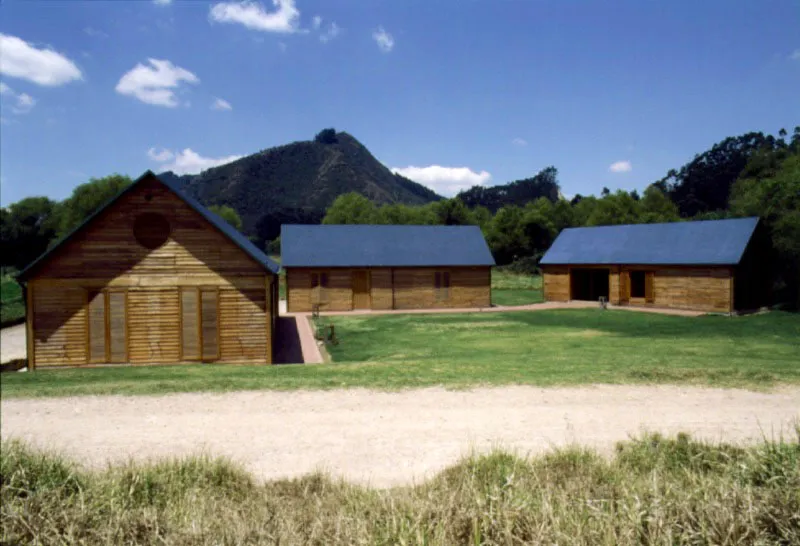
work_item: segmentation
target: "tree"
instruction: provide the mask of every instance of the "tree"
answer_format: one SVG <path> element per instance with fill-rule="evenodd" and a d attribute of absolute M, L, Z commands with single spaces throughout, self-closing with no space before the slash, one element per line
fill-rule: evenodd
<path fill-rule="evenodd" d="M 629 193 L 622 190 L 619 190 L 613 194 L 609 194 L 597 201 L 596 205 L 589 216 L 586 221 L 586 225 L 593 226 L 628 224 L 640 223 L 639 203 L 631 197 Z"/>
<path fill-rule="evenodd" d="M 377 211 L 375 205 L 368 198 L 357 192 L 351 192 L 337 197 L 328 209 L 322 223 L 325 224 L 369 224 L 376 223 L 378 219 Z"/>
<path fill-rule="evenodd" d="M 432 203 L 429 206 L 436 215 L 437 219 L 437 224 L 442 225 L 472 225 L 475 221 L 469 210 L 461 199 L 457 197 L 452 199 L 446 199 Z"/>
<path fill-rule="evenodd" d="M 29 197 L 10 205 L 6 208 L 0 210 L 0 262 L 4 266 L 12 266 L 18 269 L 22 269 L 44 252 L 55 237 L 57 228 L 54 212 L 56 208 L 56 203 L 46 197 Z"/>
<path fill-rule="evenodd" d="M 128 176 L 114 174 L 99 179 L 93 178 L 88 182 L 77 186 L 73 191 L 70 197 L 60 203 L 56 209 L 55 213 L 58 217 L 58 237 L 64 236 L 87 219 L 93 213 L 114 197 L 132 182 Z"/>
<path fill-rule="evenodd" d="M 222 218 L 229 224 L 235 228 L 238 232 L 242 230 L 242 221 L 236 210 L 227 205 L 210 205 L 208 209 Z"/>
<path fill-rule="evenodd" d="M 336 132 L 334 128 L 327 128 L 319 132 L 315 137 L 315 141 L 322 144 L 334 144 L 338 142 L 337 136 Z"/>
<path fill-rule="evenodd" d="M 523 209 L 514 205 L 501 208 L 495 215 L 488 230 L 487 241 L 497 263 L 501 265 L 510 263 L 525 254 L 528 246 L 522 223 L 523 217 Z"/>
<path fill-rule="evenodd" d="M 678 208 L 672 200 L 659 189 L 659 187 L 654 184 L 647 187 L 644 192 L 643 196 L 639 202 L 640 210 L 640 221 L 643 223 L 657 223 L 678 221 L 680 218 Z"/>

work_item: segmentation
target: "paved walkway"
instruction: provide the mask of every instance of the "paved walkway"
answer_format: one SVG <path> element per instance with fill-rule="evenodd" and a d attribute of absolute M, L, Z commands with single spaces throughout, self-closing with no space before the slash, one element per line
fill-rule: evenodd
<path fill-rule="evenodd" d="M 320 316 L 359 315 L 419 314 L 447 314 L 480 313 L 513 312 L 536 311 L 544 310 L 598 308 L 598 303 L 586 301 L 571 301 L 569 302 L 548 302 L 519 306 L 496 306 L 484 308 L 449 308 L 427 309 L 383 310 L 362 310 L 321 312 Z M 620 310 L 692 317 L 700 316 L 707 313 L 695 311 L 649 307 L 638 307 L 613 305 L 609 304 L 607 309 L 614 310 Z M 300 312 L 302 313 L 285 313 L 285 316 L 310 316 L 310 313 Z"/>

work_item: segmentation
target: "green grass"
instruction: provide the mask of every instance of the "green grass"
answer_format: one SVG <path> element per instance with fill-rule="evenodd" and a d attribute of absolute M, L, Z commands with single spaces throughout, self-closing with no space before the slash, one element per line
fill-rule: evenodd
<path fill-rule="evenodd" d="M 331 317 L 340 344 L 326 347 L 335 362 L 324 366 L 263 366 L 197 365 L 51 370 L 3 375 L 0 393 L 3 398 L 108 394 L 152 394 L 205 391 L 320 389 L 348 387 L 391 389 L 440 385 L 456 389 L 481 385 L 529 384 L 542 386 L 587 384 L 672 383 L 763 388 L 783 383 L 800 384 L 800 315 L 781 312 L 740 317 L 706 316 L 695 318 L 639 313 L 621 310 L 571 309 L 528 312 Z"/>
<path fill-rule="evenodd" d="M 4 544 L 321 544 L 600 544 L 799 544 L 800 536 L 800 445 L 796 438 L 770 440 L 748 447 L 698 442 L 680 434 L 672 439 L 650 434 L 620 444 L 609 459 L 581 447 L 563 448 L 529 460 L 501 451 L 469 457 L 420 485 L 382 490 L 352 485 L 317 472 L 297 479 L 258 483 L 238 465 L 224 459 L 197 457 L 130 464 L 89 471 L 58 454 L 37 451 L 17 441 L 5 442 L 0 448 L 0 541 Z"/>
<path fill-rule="evenodd" d="M 502 306 L 518 306 L 544 302 L 542 287 L 542 277 L 537 275 L 524 275 L 516 274 L 494 268 L 492 272 L 492 304 Z"/>
<path fill-rule="evenodd" d="M 19 284 L 10 276 L 3 276 L 0 280 L 0 326 L 20 321 L 25 315 L 25 307 L 22 295 L 22 290 Z"/>

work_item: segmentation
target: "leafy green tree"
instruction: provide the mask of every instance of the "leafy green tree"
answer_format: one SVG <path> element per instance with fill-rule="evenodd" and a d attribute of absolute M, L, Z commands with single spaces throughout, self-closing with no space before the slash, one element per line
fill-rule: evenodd
<path fill-rule="evenodd" d="M 337 197 L 329 208 L 322 222 L 324 224 L 372 224 L 378 222 L 378 216 L 376 208 L 373 202 L 358 192 L 351 192 Z"/>
<path fill-rule="evenodd" d="M 229 224 L 235 228 L 238 232 L 242 230 L 242 221 L 236 210 L 227 205 L 210 205 L 208 209 L 222 218 Z"/>
<path fill-rule="evenodd" d="M 524 212 L 522 208 L 512 205 L 504 207 L 497 211 L 488 230 L 487 241 L 496 261 L 500 265 L 508 264 L 525 255 L 528 247 L 528 242 L 523 225 Z"/>
<path fill-rule="evenodd" d="M 457 198 L 452 199 L 446 199 L 432 203 L 429 205 L 437 217 L 437 224 L 442 225 L 472 225 L 475 221 L 469 210 L 461 199 Z"/>
<path fill-rule="evenodd" d="M 760 216 L 769 230 L 776 257 L 775 269 L 781 283 L 785 288 L 788 296 L 800 309 L 800 250 L 800 155 L 794 154 L 784 160 L 775 174 L 764 178 L 744 178 L 737 181 L 733 188 L 731 198 L 731 213 L 736 216 Z"/>
<path fill-rule="evenodd" d="M 643 223 L 657 223 L 678 221 L 680 217 L 677 205 L 655 185 L 651 185 L 646 188 L 642 197 L 639 202 L 640 212 L 640 221 Z"/>
<path fill-rule="evenodd" d="M 613 194 L 609 194 L 598 200 L 595 206 L 587 220 L 585 225 L 594 226 L 609 225 L 630 224 L 639 223 L 640 219 L 639 208 L 639 203 L 632 198 L 630 194 L 622 190 L 619 190 Z"/>
<path fill-rule="evenodd" d="M 87 219 L 92 214 L 120 192 L 133 181 L 127 176 L 115 174 L 98 179 L 93 177 L 89 182 L 77 186 L 73 191 L 70 197 L 60 203 L 56 211 L 58 218 L 58 237 L 64 236 Z"/>
<path fill-rule="evenodd" d="M 57 220 L 55 216 L 56 203 L 46 197 L 29 197 L 10 205 L 6 208 L 0 209 L 0 263 L 4 266 L 11 266 L 21 270 L 46 250 L 51 241 L 55 238 L 57 227 Z"/>

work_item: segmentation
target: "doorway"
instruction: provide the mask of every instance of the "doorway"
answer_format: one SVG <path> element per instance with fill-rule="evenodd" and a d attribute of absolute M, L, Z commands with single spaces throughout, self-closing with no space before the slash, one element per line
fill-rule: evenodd
<path fill-rule="evenodd" d="M 353 302 L 353 309 L 368 309 L 371 307 L 370 288 L 370 271 L 352 271 L 352 278 Z"/>
<path fill-rule="evenodd" d="M 575 300 L 598 301 L 602 296 L 608 301 L 610 291 L 609 284 L 610 270 L 603 268 L 579 268 L 570 270 L 571 294 L 571 299 Z"/>

